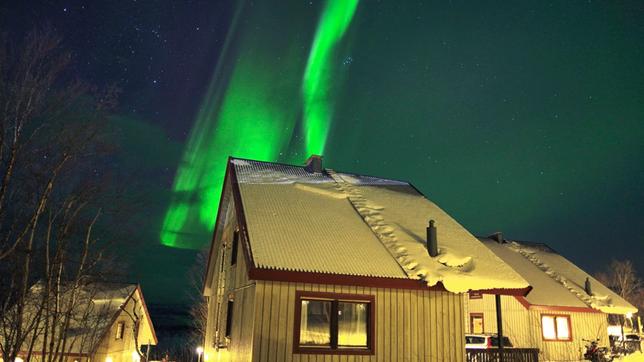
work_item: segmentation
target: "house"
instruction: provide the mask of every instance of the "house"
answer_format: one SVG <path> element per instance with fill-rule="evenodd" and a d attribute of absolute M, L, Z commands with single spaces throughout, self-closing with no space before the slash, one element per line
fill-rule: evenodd
<path fill-rule="evenodd" d="M 531 288 L 526 281 L 446 213 L 407 182 L 339 172 L 323 168 L 321 158 L 313 155 L 304 167 L 232 158 L 228 162 L 205 278 L 204 294 L 208 301 L 208 316 L 204 347 L 206 360 L 238 361 L 347 360 L 416 361 L 461 361 L 465 360 L 464 337 L 465 327 L 464 292 L 515 296 L 525 296 Z"/>
<path fill-rule="evenodd" d="M 61 328 L 65 323 L 65 313 L 54 315 L 53 303 L 43 311 L 49 315 L 49 327 L 45 333 L 45 323 L 41 322 L 31 350 L 30 360 L 35 361 L 47 360 L 51 357 L 55 360 L 74 362 L 94 361 L 103 362 L 123 362 L 139 361 L 139 356 L 136 351 L 133 325 L 136 321 L 137 341 L 140 347 L 144 345 L 156 345 L 157 339 L 140 286 L 136 284 L 93 282 L 87 285 L 76 287 L 66 285 L 58 298 L 60 305 L 65 306 L 74 298 L 76 307 L 61 310 L 72 310 L 69 326 L 66 330 L 66 338 L 62 338 Z M 41 283 L 37 283 L 30 290 L 34 298 L 42 294 L 43 287 Z M 20 354 L 20 359 L 26 359 L 31 347 L 26 344 Z M 51 337 L 54 332 L 58 337 Z M 50 327 L 55 326 L 55 331 Z"/>
<path fill-rule="evenodd" d="M 540 360 L 549 361 L 571 361 L 581 360 L 586 340 L 599 339 L 599 345 L 609 346 L 608 331 L 608 316 L 635 313 L 637 309 L 578 267 L 545 244 L 504 240 L 502 234 L 498 233 L 488 238 L 480 238 L 481 242 L 491 251 L 521 275 L 534 289 L 526 296 L 502 297 L 503 327 L 504 335 L 508 336 L 515 347 L 537 347 L 540 351 Z M 497 330 L 493 297 L 476 293 L 469 293 L 465 306 L 469 321 L 466 326 L 467 333 L 493 333 Z"/>

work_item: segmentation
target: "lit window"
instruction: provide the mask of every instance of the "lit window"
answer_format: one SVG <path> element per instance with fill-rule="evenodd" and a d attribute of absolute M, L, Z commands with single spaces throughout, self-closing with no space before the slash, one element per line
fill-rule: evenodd
<path fill-rule="evenodd" d="M 470 316 L 470 329 L 471 333 L 477 334 L 481 334 L 484 333 L 484 317 L 482 313 L 471 313 Z"/>
<path fill-rule="evenodd" d="M 116 332 L 116 336 L 114 337 L 118 340 L 123 338 L 124 330 L 124 322 L 118 322 Z"/>
<path fill-rule="evenodd" d="M 570 339 L 569 326 L 569 319 L 566 317 L 557 317 L 556 319 L 555 317 L 557 332 L 557 339 L 562 340 L 566 340 Z"/>
<path fill-rule="evenodd" d="M 300 343 L 300 345 L 321 346 L 330 346 L 331 340 L 330 330 L 331 322 L 331 315 L 332 301 L 302 300 L 301 305 Z"/>
<path fill-rule="evenodd" d="M 368 343 L 367 338 L 367 321 L 368 303 L 342 302 L 338 302 L 338 347 L 367 347 Z"/>
<path fill-rule="evenodd" d="M 550 340 L 569 341 L 571 340 L 570 321 L 570 317 L 567 315 L 542 315 L 542 332 L 544 340 Z"/>
<path fill-rule="evenodd" d="M 336 351 L 367 354 L 371 353 L 373 330 L 373 316 L 374 296 L 336 295 L 331 293 L 299 292 L 296 301 L 296 313 L 299 318 L 296 322 L 295 328 L 300 330 L 295 334 L 298 338 L 296 352 L 303 353 L 312 353 L 322 350 L 332 353 Z"/>

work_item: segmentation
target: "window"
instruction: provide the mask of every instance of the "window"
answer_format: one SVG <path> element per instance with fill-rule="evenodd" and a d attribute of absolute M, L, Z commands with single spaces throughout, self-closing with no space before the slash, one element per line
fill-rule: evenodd
<path fill-rule="evenodd" d="M 484 315 L 481 313 L 470 313 L 470 332 L 474 334 L 480 334 L 484 333 Z"/>
<path fill-rule="evenodd" d="M 234 302 L 233 300 L 229 300 L 227 304 L 226 324 L 225 329 L 225 337 L 230 339 L 232 332 L 233 314 Z"/>
<path fill-rule="evenodd" d="M 115 339 L 123 339 L 124 331 L 124 322 L 118 322 L 117 325 L 116 334 Z"/>
<path fill-rule="evenodd" d="M 235 229 L 233 236 L 233 239 L 231 249 L 231 266 L 236 264 L 237 259 L 237 255 L 239 239 L 239 229 Z"/>
<path fill-rule="evenodd" d="M 373 354 L 373 346 L 375 306 L 374 296 L 310 292 L 296 292 L 294 347 L 294 353 L 358 354 Z"/>
<path fill-rule="evenodd" d="M 542 315 L 541 317 L 542 331 L 543 339 L 549 341 L 572 341 L 571 332 L 571 327 L 570 316 L 566 315 Z"/>
<path fill-rule="evenodd" d="M 470 292 L 469 293 L 469 299 L 482 299 L 483 297 L 482 293 L 473 291 L 472 291 Z"/>

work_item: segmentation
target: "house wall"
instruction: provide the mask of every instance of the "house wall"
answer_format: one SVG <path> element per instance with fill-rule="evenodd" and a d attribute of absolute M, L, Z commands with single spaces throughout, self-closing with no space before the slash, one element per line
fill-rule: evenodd
<path fill-rule="evenodd" d="M 423 290 L 404 290 L 317 284 L 256 281 L 254 338 L 252 352 L 252 361 L 439 361 L 464 361 L 463 315 L 463 305 L 462 296 L 447 292 Z M 312 291 L 367 295 L 375 296 L 376 311 L 375 316 L 375 355 L 335 355 L 293 354 L 293 342 L 296 291 Z"/>
<path fill-rule="evenodd" d="M 234 211 L 233 200 L 229 199 L 231 205 L 227 209 L 226 221 L 220 239 L 215 241 L 216 258 L 211 288 L 212 294 L 208 298 L 208 314 L 204 350 L 205 355 L 208 361 L 239 361 L 250 360 L 252 351 L 254 313 L 255 283 L 247 278 L 247 264 L 245 260 L 241 235 L 237 249 L 237 256 L 235 265 L 231 265 L 232 244 L 237 222 Z M 233 300 L 233 308 L 231 338 L 225 338 L 225 332 L 227 316 L 227 305 L 229 300 Z"/>
<path fill-rule="evenodd" d="M 510 338 L 515 347 L 536 348 L 540 350 L 540 359 L 546 361 L 577 361 L 582 359 L 585 343 L 583 339 L 589 340 L 599 338 L 601 346 L 608 346 L 607 321 L 606 315 L 602 313 L 584 312 L 573 312 L 550 310 L 527 309 L 513 296 L 501 296 L 504 335 Z M 484 295 L 482 299 L 470 299 L 465 296 L 466 323 L 465 330 L 470 333 L 469 317 L 470 313 L 484 313 L 484 333 L 496 333 L 497 329 L 495 302 L 493 295 Z M 544 341 L 542 337 L 541 314 L 557 314 L 570 316 L 572 341 Z"/>

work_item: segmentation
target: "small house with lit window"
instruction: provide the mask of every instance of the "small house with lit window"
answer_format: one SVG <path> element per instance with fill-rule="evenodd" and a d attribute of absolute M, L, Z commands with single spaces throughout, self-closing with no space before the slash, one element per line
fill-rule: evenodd
<path fill-rule="evenodd" d="M 506 264 L 457 222 L 407 182 L 334 171 L 323 167 L 321 158 L 313 155 L 304 166 L 297 166 L 232 158 L 228 162 L 205 278 L 204 294 L 209 304 L 204 349 L 204 359 L 228 361 L 354 360 L 409 361 L 465 361 L 464 337 L 466 320 L 464 299 L 468 291 L 488 295 L 524 296 L 531 290 L 528 282 Z"/>
<path fill-rule="evenodd" d="M 138 343 L 139 351 L 143 345 L 157 345 L 157 338 L 140 286 L 136 284 L 123 283 L 93 282 L 82 286 L 63 285 L 60 299 L 65 301 L 76 300 L 75 307 L 69 309 L 71 316 L 67 330 L 63 330 L 60 326 L 66 322 L 64 316 L 56 315 L 53 307 L 41 313 L 50 313 L 48 327 L 45 331 L 45 323 L 41 323 L 35 336 L 29 335 L 30 341 L 33 337 L 33 347 L 25 346 L 19 354 L 21 360 L 42 361 L 52 360 L 70 362 L 136 362 L 140 360 L 136 345 Z M 29 289 L 36 299 L 43 294 L 43 283 L 37 283 Z M 36 312 L 28 309 L 26 313 Z M 26 320 L 33 320 L 31 316 Z"/>
<path fill-rule="evenodd" d="M 637 312 L 637 309 L 570 261 L 546 245 L 541 243 L 505 240 L 500 232 L 489 237 L 479 239 L 486 247 L 523 277 L 534 289 L 526 296 L 505 296 L 501 297 L 504 335 L 509 337 L 514 347 L 539 348 L 541 361 L 571 361 L 582 360 L 586 340 L 598 339 L 601 346 L 609 346 L 608 327 L 608 315 L 628 315 Z M 495 333 L 497 329 L 494 298 L 477 292 L 470 292 L 464 303 L 468 321 L 466 328 L 468 333 Z"/>

